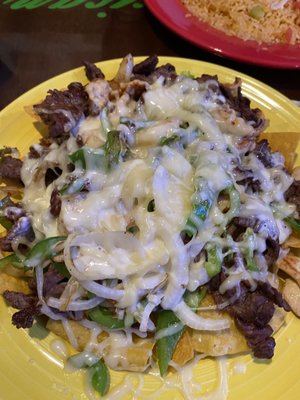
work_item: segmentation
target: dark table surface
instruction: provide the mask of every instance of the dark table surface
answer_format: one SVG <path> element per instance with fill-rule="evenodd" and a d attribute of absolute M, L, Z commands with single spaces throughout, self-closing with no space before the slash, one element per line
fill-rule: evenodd
<path fill-rule="evenodd" d="M 83 0 L 5 0 L 0 2 L 0 109 L 31 88 L 53 76 L 81 65 L 81 60 L 88 60 L 93 62 L 121 57 L 130 52 L 135 56 L 154 54 L 190 58 L 219 64 L 247 74 L 271 86 L 292 99 L 300 99 L 300 70 L 279 70 L 244 64 L 214 55 L 190 44 L 170 31 L 157 21 L 140 1 L 112 0 L 93 1 Z M 57 8 L 58 2 L 74 6 L 66 9 Z M 111 6 L 118 4 L 120 8 L 112 10 Z"/>

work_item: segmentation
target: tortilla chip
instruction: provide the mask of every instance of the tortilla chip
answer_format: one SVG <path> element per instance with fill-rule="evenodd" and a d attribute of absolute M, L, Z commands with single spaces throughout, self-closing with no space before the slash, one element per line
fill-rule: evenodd
<path fill-rule="evenodd" d="M 148 339 L 135 338 L 133 344 L 125 349 L 122 347 L 120 350 L 120 369 L 124 369 L 121 365 L 122 357 L 126 359 L 126 369 L 132 371 L 143 371 L 147 368 L 154 344 L 154 340 Z M 70 324 L 78 343 L 78 350 L 82 352 L 90 340 L 90 330 L 87 328 L 81 325 L 76 321 L 69 321 Z M 68 338 L 61 321 L 56 321 L 49 319 L 46 328 L 55 334 L 68 341 Z M 99 343 L 106 339 L 109 335 L 105 332 L 101 332 L 98 336 L 97 339 Z"/>
<path fill-rule="evenodd" d="M 127 347 L 127 361 L 129 366 L 129 370 L 134 371 L 144 371 L 148 365 L 149 359 L 152 354 L 152 350 L 155 344 L 154 340 L 147 340 L 139 338 L 132 347 Z"/>
<path fill-rule="evenodd" d="M 287 314 L 285 310 L 275 305 L 274 304 L 275 310 L 273 316 L 269 324 L 273 330 L 273 333 L 276 333 L 283 325 L 285 321 L 286 314 Z"/>
<path fill-rule="evenodd" d="M 277 151 L 281 153 L 285 158 L 285 164 L 288 171 L 291 172 L 296 159 L 297 155 L 296 151 L 299 143 L 300 137 L 300 132 L 262 132 L 257 140 L 267 139 L 273 151 Z"/>
<path fill-rule="evenodd" d="M 0 274 L 0 294 L 2 294 L 6 290 L 12 291 L 21 292 L 25 294 L 30 294 L 31 292 L 30 287 L 29 289 L 28 284 L 26 281 L 10 275 L 5 272 L 1 271 Z"/>
<path fill-rule="evenodd" d="M 297 236 L 293 234 L 284 242 L 284 246 L 287 247 L 296 249 L 300 249 L 300 237 Z"/>
<path fill-rule="evenodd" d="M 213 357 L 249 351 L 249 348 L 243 335 L 236 327 L 234 322 L 230 316 L 225 311 L 211 310 L 206 311 L 198 311 L 199 315 L 204 318 L 219 319 L 227 319 L 230 323 L 230 328 L 220 331 L 213 332 L 205 331 L 192 331 L 192 344 L 195 351 L 206 354 Z M 211 295 L 207 295 L 201 304 L 201 307 L 207 307 L 215 304 Z"/>
<path fill-rule="evenodd" d="M 290 306 L 292 310 L 297 317 L 300 317 L 300 288 L 297 283 L 290 279 L 286 279 L 282 294 L 284 299 L 285 299 Z"/>
<path fill-rule="evenodd" d="M 281 270 L 283 271 L 295 280 L 300 287 L 300 258 L 296 256 L 292 255 L 286 255 L 288 256 L 284 257 L 276 262 L 277 267 Z"/>
<path fill-rule="evenodd" d="M 194 358 L 194 351 L 192 343 L 190 334 L 188 330 L 185 330 L 185 331 L 178 342 L 175 349 L 172 359 L 177 365 L 182 366 L 186 364 L 186 363 Z"/>
<path fill-rule="evenodd" d="M 82 351 L 90 340 L 90 330 L 87 328 L 79 324 L 78 322 L 70 320 L 69 322 L 78 343 L 79 350 Z M 68 338 L 64 328 L 61 321 L 56 321 L 49 318 L 46 328 L 52 332 L 66 340 L 68 340 Z M 100 343 L 102 341 L 109 335 L 105 332 L 101 332 L 97 338 Z"/>

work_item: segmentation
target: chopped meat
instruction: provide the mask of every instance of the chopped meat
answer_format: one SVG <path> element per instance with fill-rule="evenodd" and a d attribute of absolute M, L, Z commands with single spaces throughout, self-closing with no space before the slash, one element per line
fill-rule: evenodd
<path fill-rule="evenodd" d="M 88 95 L 89 99 L 89 113 L 94 116 L 98 115 L 101 111 L 106 105 L 109 99 L 109 95 L 111 91 L 111 87 L 107 81 L 101 79 L 97 79 L 89 83 L 86 87 L 86 91 Z"/>
<path fill-rule="evenodd" d="M 195 79 L 200 83 L 204 83 L 211 80 L 219 82 L 218 81 L 218 76 L 216 75 L 203 74 L 199 77 Z"/>
<path fill-rule="evenodd" d="M 14 308 L 16 308 L 20 310 L 30 307 L 35 306 L 38 300 L 35 296 L 27 295 L 23 293 L 19 292 L 11 291 L 7 290 L 3 292 L 3 296 L 7 303 Z"/>
<path fill-rule="evenodd" d="M 41 155 L 39 151 L 37 150 L 36 146 L 31 145 L 29 149 L 29 151 L 28 155 L 30 159 L 37 159 L 41 157 Z"/>
<path fill-rule="evenodd" d="M 129 94 L 129 95 L 133 100 L 138 101 L 143 93 L 147 90 L 149 86 L 147 82 L 135 79 L 127 84 L 126 87 L 125 92 Z"/>
<path fill-rule="evenodd" d="M 44 273 L 44 277 L 43 294 L 46 297 L 52 296 L 55 297 L 59 297 L 62 293 L 63 291 L 66 283 L 62 282 L 65 278 L 57 269 L 51 266 L 49 266 L 48 271 Z"/>
<path fill-rule="evenodd" d="M 3 294 L 4 299 L 9 303 L 9 305 L 20 310 L 12 315 L 12 324 L 19 328 L 30 328 L 33 323 L 34 317 L 41 314 L 41 308 L 38 304 L 38 298 L 32 295 L 27 295 L 23 293 L 11 291 L 6 290 Z"/>
<path fill-rule="evenodd" d="M 278 237 L 274 239 L 270 237 L 268 237 L 266 241 L 267 248 L 265 252 L 263 254 L 267 263 L 268 266 L 272 266 L 278 258 L 279 256 L 280 250 L 279 239 Z"/>
<path fill-rule="evenodd" d="M 137 64 L 133 67 L 133 72 L 135 75 L 139 75 L 148 76 L 154 71 L 158 63 L 158 59 L 157 55 L 152 55 L 150 56 L 141 62 Z"/>
<path fill-rule="evenodd" d="M 58 167 L 53 167 L 55 168 L 48 168 L 45 174 L 45 184 L 46 188 L 48 186 L 54 181 L 62 174 L 62 170 Z"/>
<path fill-rule="evenodd" d="M 49 146 L 50 146 L 52 142 L 49 138 L 45 137 L 41 137 L 39 143 L 31 145 L 29 149 L 28 157 L 31 159 L 38 159 L 49 152 Z M 40 124 L 42 124 L 41 121 Z"/>
<path fill-rule="evenodd" d="M 300 215 L 300 181 L 296 180 L 292 183 L 292 184 L 287 190 L 284 194 L 285 198 L 285 200 L 296 205 L 296 208 L 299 215 Z"/>
<path fill-rule="evenodd" d="M 238 165 L 237 165 L 233 172 L 234 172 L 235 179 L 238 184 L 244 186 L 245 188 L 245 192 L 248 193 L 255 193 L 260 191 L 261 189 L 261 183 L 254 175 L 253 171 L 250 169 L 245 168 L 245 167 L 240 164 Z"/>
<path fill-rule="evenodd" d="M 48 94 L 43 102 L 34 106 L 34 109 L 41 118 L 44 123 L 49 127 L 49 137 L 53 140 L 60 144 L 69 137 L 70 132 L 75 128 L 82 117 L 88 114 L 89 98 L 82 84 L 77 82 L 74 82 L 69 85 L 67 90 L 60 91 L 55 89 L 48 92 Z"/>
<path fill-rule="evenodd" d="M 12 324 L 16 326 L 18 329 L 21 328 L 28 328 L 32 327 L 33 323 L 35 317 L 41 314 L 41 307 L 39 306 L 31 306 L 33 307 L 26 308 L 19 311 L 13 314 L 12 319 Z"/>
<path fill-rule="evenodd" d="M 9 180 L 19 184 L 20 183 L 22 183 L 21 178 L 21 174 L 22 162 L 20 159 L 9 156 L 6 156 L 1 158 L 0 163 L 0 181 L 5 181 Z"/>
<path fill-rule="evenodd" d="M 174 66 L 168 63 L 164 65 L 159 67 L 158 67 L 149 75 L 148 76 L 142 75 L 137 74 L 133 75 L 133 79 L 143 80 L 149 83 L 150 84 L 154 83 L 161 75 L 165 78 L 165 83 L 172 82 L 176 79 L 177 75 L 176 71 Z"/>
<path fill-rule="evenodd" d="M 273 331 L 269 323 L 273 316 L 275 308 L 274 304 L 284 308 L 287 311 L 289 307 L 282 297 L 280 293 L 267 282 L 262 282 L 258 281 L 255 291 L 250 291 L 249 283 L 245 282 L 240 283 L 239 296 L 233 303 L 225 308 L 225 309 L 234 319 L 237 326 L 245 337 L 249 346 L 253 351 L 254 355 L 259 358 L 271 358 L 274 352 L 275 342 L 271 337 Z M 234 288 L 227 291 L 221 295 L 218 290 L 219 286 L 226 278 L 225 272 L 221 272 L 210 281 L 209 288 L 217 304 L 220 304 L 236 295 L 238 289 Z"/>
<path fill-rule="evenodd" d="M 92 81 L 96 79 L 104 79 L 105 77 L 105 76 L 101 70 L 94 64 L 88 61 L 83 61 L 83 65 L 85 66 L 85 70 L 86 76 L 89 81 Z"/>
<path fill-rule="evenodd" d="M 60 213 L 61 207 L 61 196 L 58 190 L 56 189 L 55 188 L 52 192 L 50 200 L 50 212 L 54 217 L 58 217 Z"/>
<path fill-rule="evenodd" d="M 273 157 L 272 156 L 272 152 L 268 142 L 266 139 L 264 139 L 257 143 L 255 148 L 253 152 L 266 168 L 272 168 L 274 165 Z"/>
<path fill-rule="evenodd" d="M 253 355 L 258 358 L 263 359 L 269 359 L 273 358 L 275 345 L 276 345 L 275 340 L 273 337 L 269 337 L 264 340 L 260 342 L 254 347 L 253 351 Z"/>
<path fill-rule="evenodd" d="M 241 83 L 241 79 L 236 78 L 234 84 L 223 84 L 219 83 L 219 86 L 222 93 L 230 107 L 234 109 L 240 117 L 249 122 L 253 122 L 253 127 L 261 131 L 265 125 L 266 122 L 262 113 L 258 108 L 252 109 L 250 106 L 250 100 L 242 95 Z"/>
<path fill-rule="evenodd" d="M 269 323 L 274 313 L 274 306 L 273 302 L 262 294 L 254 292 L 248 294 L 242 303 L 237 303 L 237 305 L 233 305 L 232 308 L 234 311 L 236 318 L 247 323 L 254 323 L 257 327 L 262 327 Z"/>
<path fill-rule="evenodd" d="M 259 281 L 257 284 L 260 291 L 267 297 L 274 302 L 277 306 L 282 307 L 285 311 L 289 311 L 291 310 L 289 305 L 288 304 L 283 298 L 280 292 L 276 289 L 268 282 L 263 282 Z"/>
<path fill-rule="evenodd" d="M 266 325 L 261 327 L 257 327 L 254 323 L 242 321 L 239 317 L 235 317 L 235 322 L 238 328 L 242 331 L 246 338 L 248 343 L 249 347 L 253 348 L 262 341 L 263 341 L 272 335 L 273 331 L 270 325 L 266 324 Z"/>
<path fill-rule="evenodd" d="M 254 217 L 234 217 L 228 227 L 227 232 L 232 236 L 235 241 L 242 241 L 244 232 L 248 228 L 252 228 L 255 233 L 263 232 L 267 234 L 266 244 L 267 248 L 264 254 L 265 259 L 269 267 L 278 259 L 280 250 L 279 239 L 279 233 L 277 228 L 271 221 L 267 220 L 260 220 Z"/>
<path fill-rule="evenodd" d="M 248 193 L 249 193 L 250 190 L 252 193 L 256 193 L 260 191 L 261 189 L 261 184 L 259 180 L 253 177 L 249 177 L 236 182 L 239 184 L 245 187 L 245 192 Z"/>
<path fill-rule="evenodd" d="M 153 83 L 158 77 L 163 76 L 165 79 L 165 81 L 173 81 L 176 79 L 177 75 L 176 71 L 174 66 L 169 63 L 166 64 L 155 69 L 155 71 L 149 76 Z"/>

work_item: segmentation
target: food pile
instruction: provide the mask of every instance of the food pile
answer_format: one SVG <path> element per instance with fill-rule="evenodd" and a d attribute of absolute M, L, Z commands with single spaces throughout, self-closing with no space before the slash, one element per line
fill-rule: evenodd
<path fill-rule="evenodd" d="M 253 40 L 259 43 L 268 43 L 273 44 L 277 43 L 300 44 L 300 0 L 259 0 L 261 1 L 249 0 L 245 1 L 241 0 L 182 0 L 182 2 L 190 14 L 229 35 L 238 37 L 244 40 Z"/>
<path fill-rule="evenodd" d="M 250 101 L 242 95 L 241 80 L 237 78 L 232 84 L 218 82 L 218 77 L 204 74 L 194 78 L 189 72 L 178 73 L 171 64 L 158 66 L 158 58 L 152 55 L 137 65 L 129 54 L 123 60 L 115 77 L 107 81 L 98 66 L 84 62 L 88 84 L 70 83 L 66 89 L 50 90 L 44 100 L 33 106 L 35 114 L 47 129 L 40 142 L 31 146 L 27 155 L 21 160 L 16 149 L 7 147 L 1 150 L 0 175 L 2 180 L 1 223 L 6 230 L 1 239 L 0 288 L 7 303 L 18 310 L 11 319 L 16 328 L 31 328 L 35 317 L 48 316 L 47 328 L 68 340 L 79 353 L 68 360 L 72 365 L 89 368 L 95 390 L 105 395 L 109 386 L 109 367 L 116 370 L 145 371 L 157 363 L 163 377 L 171 366 L 181 366 L 193 359 L 196 353 L 218 356 L 249 351 L 257 358 L 272 358 L 275 346 L 274 332 L 283 324 L 286 311 L 299 312 L 299 259 L 290 253 L 290 247 L 300 247 L 295 231 L 299 231 L 300 184 L 286 168 L 283 155 L 272 151 L 267 140 L 259 137 L 268 124 L 260 110 L 251 108 Z M 285 271 L 281 278 L 277 270 Z"/>

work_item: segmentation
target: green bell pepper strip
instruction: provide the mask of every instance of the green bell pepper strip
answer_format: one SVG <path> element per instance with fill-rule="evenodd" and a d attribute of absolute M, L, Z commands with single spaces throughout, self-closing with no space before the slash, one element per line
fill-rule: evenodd
<path fill-rule="evenodd" d="M 100 148 L 101 149 L 95 149 L 86 147 L 82 147 L 75 152 L 69 155 L 70 160 L 74 163 L 76 167 L 82 168 L 85 170 L 96 170 L 100 169 L 105 170 L 107 167 L 107 158 L 104 150 Z"/>
<path fill-rule="evenodd" d="M 68 270 L 65 264 L 66 263 L 60 262 L 54 262 L 50 264 L 52 265 L 51 266 L 56 269 L 59 273 L 67 278 L 70 278 L 71 276 L 71 275 Z"/>
<path fill-rule="evenodd" d="M 167 146 L 174 143 L 180 139 L 180 137 L 178 135 L 174 134 L 170 136 L 169 137 L 165 136 L 161 138 L 159 142 L 159 146 Z"/>
<path fill-rule="evenodd" d="M 250 249 L 247 249 L 244 255 L 245 257 L 246 262 L 246 266 L 249 271 L 257 272 L 258 270 L 258 268 L 255 262 L 254 261 L 252 251 L 251 253 Z"/>
<path fill-rule="evenodd" d="M 26 257 L 24 261 L 24 267 L 35 267 L 41 264 L 46 260 L 50 259 L 58 254 L 55 248 L 58 243 L 63 241 L 67 238 L 64 236 L 56 236 L 58 237 L 53 237 L 45 239 L 39 242 L 31 249 L 29 253 Z"/>
<path fill-rule="evenodd" d="M 223 191 L 229 195 L 230 204 L 230 208 L 229 209 L 224 215 L 227 223 L 238 214 L 240 207 L 240 195 L 239 193 L 234 186 L 235 185 L 232 185 L 227 188 Z"/>
<path fill-rule="evenodd" d="M 103 396 L 108 392 L 110 384 L 110 374 L 108 369 L 104 362 L 97 357 L 96 355 L 82 352 L 74 355 L 70 356 L 67 361 L 73 366 L 71 367 L 80 368 L 87 368 L 87 372 L 90 380 L 94 389 L 98 392 Z"/>
<path fill-rule="evenodd" d="M 199 229 L 202 224 L 206 219 L 208 215 L 211 204 L 209 200 L 204 200 L 199 203 L 194 205 L 194 208 L 191 214 L 188 218 L 185 227 L 183 231 L 190 237 L 196 235 Z"/>
<path fill-rule="evenodd" d="M 291 216 L 287 216 L 289 217 L 284 218 L 284 222 L 291 227 L 294 231 L 299 232 L 300 232 L 300 220 L 295 218 Z"/>
<path fill-rule="evenodd" d="M 254 233 L 252 228 L 247 228 L 243 236 L 243 240 L 245 240 L 247 245 L 247 246 L 243 253 L 246 263 L 246 267 L 249 271 L 253 271 L 255 272 L 259 270 L 254 260 L 253 253 L 253 246 L 251 246 L 251 242 L 254 238 Z"/>
<path fill-rule="evenodd" d="M 161 376 L 164 376 L 167 372 L 168 366 L 173 356 L 176 346 L 182 335 L 185 329 L 185 326 L 181 324 L 181 323 L 172 310 L 161 310 L 158 315 L 157 325 L 156 328 L 156 333 L 160 330 L 168 328 L 175 324 L 180 326 L 178 332 L 174 333 L 173 335 L 167 336 L 157 340 L 157 349 L 158 363 L 160 371 Z M 207 292 L 207 287 L 203 287 L 193 292 L 190 292 L 187 290 L 184 295 L 184 299 L 187 305 L 192 309 L 197 309 L 205 296 Z"/>
<path fill-rule="evenodd" d="M 219 250 L 216 244 L 207 248 L 206 247 L 207 253 L 207 260 L 204 264 L 204 266 L 207 272 L 209 277 L 211 278 L 218 274 L 221 271 L 222 261 L 219 254 Z"/>
<path fill-rule="evenodd" d="M 125 319 L 118 319 L 114 312 L 108 309 L 102 307 L 98 307 L 88 311 L 87 313 L 90 319 L 94 321 L 101 326 L 105 327 L 109 329 L 116 330 L 124 329 L 125 327 Z"/>
<path fill-rule="evenodd" d="M 166 336 L 160 339 L 158 339 L 156 343 L 157 349 L 158 364 L 161 376 L 165 376 L 167 372 L 169 363 L 171 360 L 175 350 L 176 346 L 182 335 L 184 331 L 185 327 L 181 324 L 179 320 L 176 316 L 173 311 L 169 310 L 163 310 L 159 312 L 157 321 L 156 332 L 159 332 L 160 330 L 168 328 L 175 324 L 181 326 L 178 332 L 177 332 L 172 335 Z"/>
<path fill-rule="evenodd" d="M 108 117 L 107 110 L 107 108 L 105 108 L 101 111 L 100 116 L 100 120 L 102 129 L 105 135 L 108 135 L 106 134 L 113 129 L 112 125 Z"/>
<path fill-rule="evenodd" d="M 202 301 L 206 295 L 207 291 L 207 288 L 205 287 L 201 287 L 203 288 L 198 289 L 193 292 L 186 290 L 183 297 L 185 302 L 192 310 L 196 310 L 199 306 Z"/>
<path fill-rule="evenodd" d="M 120 140 L 120 135 L 119 131 L 114 130 L 107 132 L 107 139 L 105 143 L 102 147 L 104 151 L 105 156 L 107 157 L 108 163 L 108 167 L 110 167 L 114 164 L 116 164 L 119 162 L 119 158 L 122 148 Z"/>
<path fill-rule="evenodd" d="M 187 220 L 185 228 L 182 231 L 191 237 L 197 234 L 198 231 L 203 223 L 207 218 L 211 207 L 213 202 L 214 195 L 210 189 L 208 183 L 206 179 L 200 176 L 197 179 L 195 186 L 196 186 L 196 190 L 192 197 L 193 206 L 193 210 Z"/>
<path fill-rule="evenodd" d="M 23 265 L 19 258 L 14 254 L 10 254 L 12 255 L 9 255 L 0 259 L 0 270 L 5 268 L 10 265 L 12 265 L 17 268 L 23 268 Z"/>
<path fill-rule="evenodd" d="M 110 385 L 110 375 L 109 371 L 107 367 L 103 361 L 99 360 L 99 361 L 90 367 L 89 366 L 88 372 L 91 378 L 91 382 L 94 389 L 102 396 L 104 396 L 108 392 Z"/>
<path fill-rule="evenodd" d="M 0 224 L 7 230 L 9 230 L 13 225 L 12 221 L 10 221 L 7 217 L 3 216 L 0 216 Z"/>

